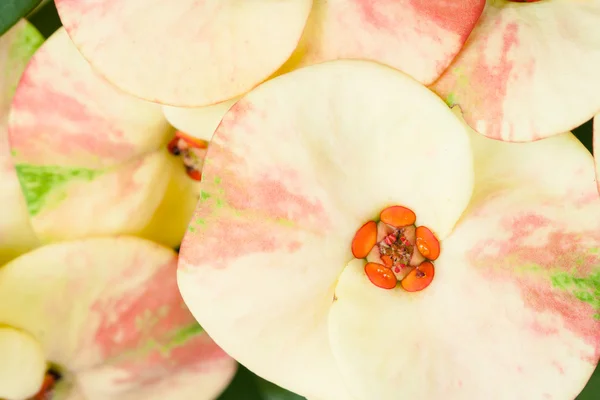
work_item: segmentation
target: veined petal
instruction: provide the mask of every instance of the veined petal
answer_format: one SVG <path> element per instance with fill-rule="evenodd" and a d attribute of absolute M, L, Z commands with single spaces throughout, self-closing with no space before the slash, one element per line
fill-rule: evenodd
<path fill-rule="evenodd" d="M 187 108 L 167 106 L 163 106 L 163 111 L 170 124 L 179 130 L 198 138 L 209 141 L 217 128 L 226 112 L 230 109 L 233 104 L 239 100 L 239 97 L 227 101 L 212 105 L 198 108 Z"/>
<path fill-rule="evenodd" d="M 261 376 L 304 396 L 324 398 L 348 398 L 329 347 L 327 335 L 327 318 L 338 276 L 351 257 L 351 242 L 356 230 L 384 207 L 400 203 L 414 210 L 420 220 L 443 237 L 449 233 L 467 204 L 472 188 L 472 165 L 471 152 L 465 128 L 437 96 L 404 74 L 380 64 L 363 61 L 335 61 L 297 70 L 265 83 L 242 98 L 227 113 L 212 139 L 204 169 L 201 200 L 181 248 L 179 286 L 190 309 L 215 340 L 234 357 Z"/>
<path fill-rule="evenodd" d="M 533 143 L 509 144 L 488 139 L 473 133 L 476 177 L 473 200 L 453 232 L 444 242 L 444 250 L 436 263 L 436 278 L 427 289 L 417 294 L 376 290 L 361 273 L 361 265 L 348 265 L 335 290 L 337 298 L 329 317 L 330 338 L 336 359 L 348 382 L 363 399 L 419 398 L 424 399 L 505 399 L 575 398 L 591 375 L 600 355 L 600 305 L 598 295 L 600 280 L 600 200 L 593 181 L 592 160 L 585 148 L 569 133 Z"/>
<path fill-rule="evenodd" d="M 38 245 L 38 240 L 31 227 L 26 206 L 13 165 L 8 140 L 8 113 L 16 86 L 30 58 L 43 41 L 41 34 L 30 24 L 23 19 L 0 38 L 0 198 L 1 209 L 0 214 L 0 265 L 20 254 Z"/>
<path fill-rule="evenodd" d="M 382 1 L 348 0 L 315 0 L 309 20 L 298 48 L 283 68 L 283 72 L 299 67 L 337 59 L 366 59 L 386 64 L 398 69 L 427 84 L 432 83 L 446 68 L 461 48 L 482 12 L 485 0 L 432 1 L 422 0 L 386 0 Z"/>
<path fill-rule="evenodd" d="M 0 360 L 0 396 L 5 399 L 10 400 L 21 400 L 29 398 L 37 393 L 43 381 L 46 370 L 46 361 L 44 357 L 43 350 L 39 343 L 31 335 L 13 328 L 4 326 L 0 326 L 0 353 L 2 356 Z"/>
<path fill-rule="evenodd" d="M 100 73 L 117 86 L 139 97 L 161 103 L 180 106 L 202 106 L 224 101 L 244 93 L 266 79 L 288 59 L 298 44 L 311 8 L 312 0 L 257 0 L 253 1 L 237 0 L 210 1 L 206 0 L 151 1 L 141 0 L 57 0 L 56 5 L 63 24 L 82 53 Z"/>
<path fill-rule="evenodd" d="M 186 178 L 184 166 L 166 152 L 166 144 L 174 133 L 163 115 L 161 107 L 121 93 L 96 75 L 71 42 L 64 29 L 59 29 L 33 57 L 17 89 L 10 114 L 9 131 L 14 159 L 35 231 L 44 242 L 95 235 L 138 234 L 174 246 L 180 242 L 193 209 L 189 203 L 197 201 L 197 186 L 189 179 L 180 185 L 181 177 Z M 170 213 L 157 212 L 165 202 L 173 205 L 168 192 L 172 187 L 181 197 L 182 207 L 171 207 Z M 160 231 L 149 226 L 158 224 L 164 226 Z"/>
<path fill-rule="evenodd" d="M 466 122 L 479 132 L 491 138 L 517 142 L 536 140 L 570 130 L 591 118 L 600 108 L 600 91 L 589 89 L 600 87 L 600 24 L 600 1 L 586 1 L 556 0 L 525 3 L 502 0 L 488 1 L 480 21 L 456 59 L 433 87 L 450 105 L 458 105 L 462 108 Z"/>
<path fill-rule="evenodd" d="M 197 323 L 185 305 L 177 289 L 176 276 L 177 255 L 174 251 L 142 239 L 130 237 L 118 237 L 65 242 L 41 247 L 14 260 L 0 269 L 0 321 L 30 333 L 41 343 L 47 360 L 64 368 L 66 384 L 71 384 L 87 398 L 123 400 L 168 397 L 187 399 L 212 399 L 225 387 L 235 371 L 235 362 L 217 347 Z M 65 394 L 72 389 L 62 387 Z"/>

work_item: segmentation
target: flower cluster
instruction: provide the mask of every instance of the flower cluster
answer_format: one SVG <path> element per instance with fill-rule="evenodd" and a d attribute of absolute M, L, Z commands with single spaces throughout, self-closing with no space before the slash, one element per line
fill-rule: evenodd
<path fill-rule="evenodd" d="M 63 26 L 46 41 L 23 20 L 0 38 L 0 98 L 0 198 L 5 211 L 0 226 L 0 330 L 0 398 L 8 400 L 215 399 L 230 382 L 238 361 L 259 376 L 312 400 L 479 399 L 573 399 L 581 392 L 600 360 L 600 164 L 569 131 L 600 114 L 600 0 L 462 0 L 446 1 L 404 0 L 179 0 L 175 2 L 131 0 L 54 0 Z"/>

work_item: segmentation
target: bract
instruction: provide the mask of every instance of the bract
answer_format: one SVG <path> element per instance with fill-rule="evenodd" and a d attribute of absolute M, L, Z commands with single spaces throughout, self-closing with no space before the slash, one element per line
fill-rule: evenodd
<path fill-rule="evenodd" d="M 122 236 L 64 242 L 40 247 L 14 260 L 0 269 L 0 323 L 33 335 L 42 349 L 46 360 L 56 367 L 62 376 L 54 390 L 54 399 L 120 400 L 147 400 L 171 398 L 186 400 L 213 400 L 226 386 L 235 372 L 236 363 L 214 343 L 196 322 L 184 303 L 177 288 L 176 276 L 177 254 L 172 250 L 140 238 Z"/>
<path fill-rule="evenodd" d="M 178 279 L 181 292 L 194 315 L 223 348 L 261 376 L 309 398 L 379 399 L 416 398 L 431 399 L 576 397 L 591 374 L 600 356 L 600 318 L 596 293 L 600 271 L 600 202 L 593 180 L 591 155 L 568 133 L 546 141 L 517 145 L 493 141 L 476 135 L 430 91 L 396 70 L 364 61 L 336 61 L 298 70 L 269 81 L 239 100 L 223 118 L 209 149 L 202 187 L 204 194 L 182 245 Z M 436 275 L 430 286 L 419 292 L 376 288 L 364 273 L 365 260 L 352 260 L 351 242 L 356 230 L 386 207 L 399 204 L 414 210 L 419 225 L 426 225 L 440 238 L 441 252 L 435 263 Z"/>
<path fill-rule="evenodd" d="M 63 24 L 81 52 L 104 77 L 127 92 L 151 101 L 178 106 L 204 106 L 224 101 L 246 92 L 267 78 L 287 60 L 298 44 L 312 6 L 312 0 L 252 0 L 180 0 L 176 2 L 161 0 L 149 3 L 143 0 L 57 0 L 56 5 Z"/>

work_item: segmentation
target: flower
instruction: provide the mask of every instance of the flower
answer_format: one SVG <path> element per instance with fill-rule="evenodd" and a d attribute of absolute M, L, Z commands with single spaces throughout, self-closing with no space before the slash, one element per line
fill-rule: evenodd
<path fill-rule="evenodd" d="M 225 388 L 235 372 L 236 363 L 214 343 L 196 322 L 185 305 L 177 289 L 176 274 L 177 254 L 172 250 L 140 238 L 121 236 L 71 241 L 43 246 L 17 258 L 0 269 L 0 349 L 12 349 L 12 357 L 0 359 L 0 397 L 10 400 L 19 400 L 35 395 L 41 385 L 47 368 L 46 388 L 56 399 L 73 398 L 128 400 L 172 399 L 212 399 Z"/>
<path fill-rule="evenodd" d="M 175 130 L 167 123 L 160 106 L 121 93 L 96 75 L 77 51 L 64 31 L 60 29 L 36 52 L 23 74 L 12 103 L 8 127 L 14 164 L 20 180 L 35 233 L 44 242 L 102 235 L 129 234 L 140 236 L 174 247 L 180 243 L 198 198 L 197 181 L 187 175 L 199 174 L 205 149 L 182 149 L 182 157 L 174 157 L 168 150 L 168 144 L 173 141 Z M 187 136 L 177 133 L 178 138 Z"/>
<path fill-rule="evenodd" d="M 0 264 L 1 264 L 36 246 L 38 241 L 31 228 L 25 203 L 13 165 L 9 148 L 7 127 L 9 110 L 14 91 L 21 74 L 33 52 L 39 47 L 43 39 L 34 27 L 25 21 L 20 21 L 5 34 L 0 37 L 0 70 L 3 77 L 0 81 L 0 204 L 2 204 L 2 212 L 0 220 Z"/>
<path fill-rule="evenodd" d="M 305 0 L 275 1 L 271 0 L 210 2 L 202 0 L 179 1 L 175 4 L 137 0 L 102 0 L 83 2 L 75 0 L 57 0 L 56 4 L 62 23 L 81 52 L 106 79 L 129 93 L 148 100 L 175 106 L 196 107 L 219 103 L 243 94 L 271 76 L 295 67 L 340 58 L 359 58 L 376 60 L 404 70 L 426 83 L 432 82 L 445 68 L 460 48 L 482 12 L 485 0 L 460 0 L 434 3 L 421 0 L 368 1 L 360 0 Z"/>
<path fill-rule="evenodd" d="M 575 397 L 584 386 L 600 357 L 600 304 L 598 300 L 600 269 L 600 204 L 593 177 L 593 159 L 569 132 L 535 143 L 509 144 L 476 135 L 431 92 L 405 75 L 387 67 L 366 61 L 335 61 L 301 69 L 268 81 L 242 98 L 228 112 L 213 137 L 203 173 L 202 197 L 181 248 L 178 281 L 183 298 L 196 318 L 222 348 L 260 376 L 312 399 L 453 399 Z M 417 283 L 420 265 L 430 263 L 422 275 L 431 282 L 415 291 L 405 290 L 402 275 L 393 289 L 377 288 L 365 269 L 368 260 L 353 257 L 351 245 L 358 229 L 392 205 L 410 209 L 416 218 L 387 224 L 395 236 L 383 244 L 395 243 L 393 256 L 421 253 L 409 270 Z M 420 249 L 417 239 L 409 233 L 413 225 L 427 227 L 440 245 L 439 256 Z M 377 236 L 371 246 L 386 236 Z"/>
<path fill-rule="evenodd" d="M 575 128 L 593 117 L 600 109 L 600 91 L 593 89 L 600 86 L 600 32 L 597 28 L 599 21 L 600 1 L 583 1 L 553 0 L 520 2 L 504 0 L 488 1 L 480 20 L 463 48 L 448 69 L 432 87 L 438 93 L 451 105 L 460 105 L 467 123 L 477 131 L 491 138 L 517 142 L 537 140 Z"/>

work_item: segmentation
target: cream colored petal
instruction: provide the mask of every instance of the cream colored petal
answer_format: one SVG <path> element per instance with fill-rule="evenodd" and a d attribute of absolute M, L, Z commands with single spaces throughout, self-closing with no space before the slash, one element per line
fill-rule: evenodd
<path fill-rule="evenodd" d="M 503 0 L 487 1 L 483 15 L 459 55 L 433 87 L 450 105 L 460 105 L 469 124 L 479 132 L 491 138 L 518 142 L 536 140 L 570 130 L 584 123 L 600 110 L 600 45 L 600 1 L 553 0 L 522 3 Z"/>
<path fill-rule="evenodd" d="M 209 141 L 211 138 L 226 112 L 230 109 L 233 104 L 239 100 L 239 96 L 235 98 L 221 103 L 199 108 L 186 108 L 167 106 L 163 106 L 163 111 L 165 116 L 172 126 L 181 131 L 198 138 Z"/>
<path fill-rule="evenodd" d="M 82 53 L 103 76 L 126 91 L 142 98 L 161 103 L 179 106 L 201 106 L 221 102 L 244 93 L 266 79 L 286 61 L 298 44 L 312 5 L 312 0 L 179 0 L 175 2 L 163 0 L 57 0 L 56 4 L 62 22 Z"/>
<path fill-rule="evenodd" d="M 283 68 L 281 72 L 304 66 L 337 59 L 362 59 L 376 61 L 396 68 L 427 84 L 432 82 L 442 73 L 459 51 L 478 19 L 485 4 L 484 0 L 429 1 L 425 0 L 385 0 L 375 1 L 353 0 L 315 0 L 308 23 L 299 46 Z"/>
<path fill-rule="evenodd" d="M 160 106 L 139 100 L 118 91 L 96 75 L 71 42 L 62 28 L 54 34 L 35 55 L 24 74 L 24 78 L 18 86 L 12 108 L 9 128 L 15 163 L 35 232 L 46 242 L 99 235 L 135 234 L 172 246 L 180 243 L 197 199 L 197 184 L 186 176 L 181 160 L 168 154 L 165 149 L 174 131 L 165 119 Z"/>
<path fill-rule="evenodd" d="M 25 203 L 13 165 L 9 147 L 7 126 L 8 122 L 8 113 L 15 89 L 27 62 L 43 41 L 43 37 L 31 24 L 22 20 L 0 37 L 0 207 L 0 265 L 20 254 L 34 247 L 39 243 L 31 227 Z"/>
<path fill-rule="evenodd" d="M 327 316 L 338 276 L 351 257 L 351 241 L 356 230 L 388 205 L 403 204 L 413 209 L 420 220 L 443 237 L 449 233 L 468 202 L 472 186 L 472 162 L 466 129 L 438 97 L 407 76 L 391 68 L 365 61 L 335 61 L 301 69 L 266 82 L 234 105 L 224 117 L 211 142 L 203 173 L 201 200 L 181 248 L 179 285 L 186 302 L 199 321 L 222 347 L 251 370 L 281 386 L 304 396 L 332 399 L 348 397 L 332 355 L 327 337 Z"/>
<path fill-rule="evenodd" d="M 30 332 L 43 347 L 46 359 L 60 366 L 76 387 L 88 400 L 103 399 L 127 400 L 144 398 L 153 392 L 157 399 L 160 394 L 184 400 L 214 399 L 227 384 L 235 371 L 235 362 L 216 346 L 195 320 L 185 305 L 177 289 L 176 276 L 177 254 L 172 250 L 142 239 L 122 236 L 112 238 L 80 240 L 44 246 L 14 260 L 0 269 L 0 322 Z"/>
<path fill-rule="evenodd" d="M 587 382 L 600 357 L 600 304 L 598 297 L 600 270 L 600 199 L 594 183 L 592 159 L 584 147 L 569 133 L 534 143 L 510 144 L 487 139 L 472 133 L 475 158 L 475 189 L 471 203 L 452 234 L 443 241 L 442 255 L 435 261 L 436 273 L 432 284 L 422 292 L 385 291 L 375 288 L 362 273 L 362 264 L 353 263 L 346 268 L 335 290 L 337 298 L 329 317 L 330 339 L 338 364 L 360 399 L 392 399 L 403 398 L 436 399 L 574 399 Z"/>
<path fill-rule="evenodd" d="M 41 386 L 43 381 L 46 370 L 46 362 L 42 348 L 35 338 L 26 333 L 10 327 L 0 327 L 0 395 L 3 399 L 10 400 L 24 400 L 36 394 Z"/>

